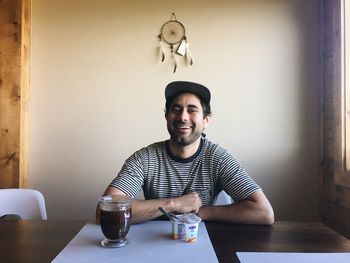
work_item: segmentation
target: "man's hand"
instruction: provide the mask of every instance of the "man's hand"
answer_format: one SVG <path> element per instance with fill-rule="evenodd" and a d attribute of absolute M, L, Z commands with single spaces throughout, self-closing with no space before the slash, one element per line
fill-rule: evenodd
<path fill-rule="evenodd" d="M 194 192 L 175 198 L 173 198 L 173 209 L 175 212 L 182 213 L 186 213 L 193 212 L 197 214 L 199 210 L 202 205 L 202 202 L 198 194 L 199 193 Z"/>

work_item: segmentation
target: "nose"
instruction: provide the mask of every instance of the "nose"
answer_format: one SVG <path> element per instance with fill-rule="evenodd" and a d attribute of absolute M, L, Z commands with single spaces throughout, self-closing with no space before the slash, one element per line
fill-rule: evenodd
<path fill-rule="evenodd" d="M 189 115 L 187 111 L 186 110 L 182 110 L 179 114 L 179 116 L 178 116 L 181 121 L 188 121 L 189 119 Z"/>

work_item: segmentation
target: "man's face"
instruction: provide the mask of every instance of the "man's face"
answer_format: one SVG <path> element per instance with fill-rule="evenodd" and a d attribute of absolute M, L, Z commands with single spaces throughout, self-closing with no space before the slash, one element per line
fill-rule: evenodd
<path fill-rule="evenodd" d="M 184 93 L 177 96 L 172 102 L 166 115 L 167 124 L 167 128 L 170 135 L 170 140 L 174 143 L 183 146 L 189 145 L 196 141 L 200 137 L 202 132 L 209 122 L 210 118 L 208 115 L 204 119 L 203 110 L 199 97 L 194 94 L 190 93 Z"/>

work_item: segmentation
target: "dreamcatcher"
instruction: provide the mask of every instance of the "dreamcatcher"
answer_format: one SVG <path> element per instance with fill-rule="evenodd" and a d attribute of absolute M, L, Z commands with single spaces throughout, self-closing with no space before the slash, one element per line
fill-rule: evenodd
<path fill-rule="evenodd" d="M 189 44 L 187 41 L 185 28 L 183 24 L 179 22 L 176 18 L 175 13 L 172 13 L 170 20 L 163 24 L 161 28 L 161 32 L 159 36 L 159 49 L 161 56 L 162 63 L 165 59 L 165 54 L 163 45 L 164 45 L 162 41 L 169 45 L 171 56 L 173 63 L 173 73 L 175 73 L 177 68 L 176 54 L 180 55 L 185 57 L 186 61 L 191 65 L 193 65 L 193 61 L 189 49 Z"/>

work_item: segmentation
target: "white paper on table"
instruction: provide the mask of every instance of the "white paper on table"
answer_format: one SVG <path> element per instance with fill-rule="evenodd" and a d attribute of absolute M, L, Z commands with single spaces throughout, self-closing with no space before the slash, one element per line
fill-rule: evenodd
<path fill-rule="evenodd" d="M 150 262 L 154 263 L 159 262 L 166 263 L 177 262 L 218 262 L 216 255 L 203 222 L 199 223 L 198 240 L 190 244 L 183 241 L 171 239 L 171 223 L 168 221 L 152 221 L 141 224 L 132 225 L 128 234 L 129 244 L 121 248 L 105 248 L 101 246 L 101 242 L 104 238 L 99 224 L 87 223 L 81 230 L 53 261 L 54 263 L 62 262 L 66 263 L 73 262 L 124 262 L 122 263 Z"/>
<path fill-rule="evenodd" d="M 326 263 L 332 262 L 341 263 L 350 263 L 350 253 L 305 253 L 269 252 L 236 252 L 237 256 L 241 263 L 251 263 L 255 262 L 264 263 L 281 263 L 279 262 L 288 263 L 311 263 L 309 262 Z"/>

